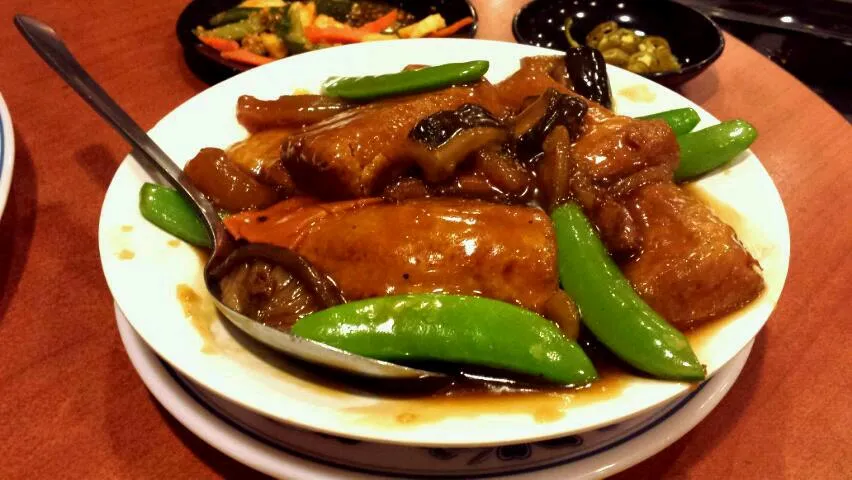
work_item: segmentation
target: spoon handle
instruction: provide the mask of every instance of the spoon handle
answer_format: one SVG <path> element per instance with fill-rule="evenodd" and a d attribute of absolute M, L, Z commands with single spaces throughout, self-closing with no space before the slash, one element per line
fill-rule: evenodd
<path fill-rule="evenodd" d="M 205 220 L 208 228 L 215 241 L 220 237 L 221 222 L 214 207 L 199 190 L 187 181 L 182 171 L 171 159 L 124 110 L 116 103 L 76 60 L 63 41 L 52 28 L 37 19 L 24 15 L 16 15 L 14 19 L 15 25 L 30 45 L 90 106 L 113 126 L 135 149 L 134 153 L 137 159 L 157 168 L 176 189 L 181 192 L 194 205 Z"/>

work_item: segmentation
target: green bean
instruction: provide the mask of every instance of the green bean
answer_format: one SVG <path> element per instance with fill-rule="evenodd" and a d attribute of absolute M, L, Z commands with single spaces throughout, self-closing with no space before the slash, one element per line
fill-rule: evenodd
<path fill-rule="evenodd" d="M 757 137 L 757 130 L 747 122 L 738 119 L 726 122 L 678 137 L 677 140 L 680 147 L 681 156 L 680 163 L 675 172 L 675 181 L 684 181 L 707 173 L 729 162 L 735 157 L 747 149 Z"/>
<path fill-rule="evenodd" d="M 291 330 L 294 334 L 368 357 L 391 361 L 439 361 L 487 366 L 530 375 L 536 375 L 553 382 L 578 386 L 584 385 L 596 379 L 597 374 L 590 360 L 576 342 L 565 337 L 553 323 L 532 312 L 510 304 L 485 298 L 436 294 L 412 294 L 408 295 L 379 297 L 340 305 L 308 315 L 297 322 Z"/>
<path fill-rule="evenodd" d="M 406 94 L 438 89 L 449 86 L 474 82 L 482 78 L 489 68 L 489 63 L 485 61 L 472 61 L 463 63 L 453 63 L 413 70 L 376 76 L 350 77 L 332 77 L 325 82 L 322 88 L 323 94 L 334 97 L 356 100 L 368 100 L 381 97 Z"/>
<path fill-rule="evenodd" d="M 552 215 L 556 233 L 558 269 L 563 288 L 573 299 L 579 308 L 583 324 L 614 354 L 637 369 L 660 378 L 677 380 L 696 381 L 705 379 L 705 368 L 700 363 L 684 335 L 669 324 L 642 300 L 608 254 L 596 231 L 577 204 L 572 202 L 557 208 Z"/>
<path fill-rule="evenodd" d="M 694 109 L 688 107 L 686 108 L 674 109 L 640 117 L 637 118 L 648 120 L 657 119 L 666 121 L 672 129 L 676 136 L 682 135 L 691 132 L 700 121 L 700 117 Z"/>

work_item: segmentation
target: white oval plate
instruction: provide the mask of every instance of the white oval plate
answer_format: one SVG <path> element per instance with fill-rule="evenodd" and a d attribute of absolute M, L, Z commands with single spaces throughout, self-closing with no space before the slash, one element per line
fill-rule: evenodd
<path fill-rule="evenodd" d="M 15 148 L 13 128 L 10 112 L 1 94 L 0 97 L 0 219 L 4 210 L 11 185 L 15 152 Z"/>
<path fill-rule="evenodd" d="M 192 322 L 186 318 L 176 294 L 178 284 L 190 285 L 196 292 L 204 292 L 199 257 L 188 245 L 170 246 L 171 237 L 144 220 L 137 210 L 140 184 L 153 178 L 129 156 L 118 170 L 106 194 L 99 227 L 99 249 L 109 289 L 134 328 L 161 357 L 191 379 L 232 402 L 279 421 L 330 434 L 373 441 L 413 445 L 452 446 L 496 445 L 540 440 L 582 432 L 627 419 L 687 393 L 694 385 L 632 377 L 624 388 L 598 400 L 584 403 L 570 393 L 550 398 L 547 405 L 559 407 L 544 414 L 532 405 L 519 410 L 517 397 L 494 397 L 486 411 L 461 404 L 459 400 L 392 399 L 325 386 L 297 374 L 282 358 L 268 354 L 223 325 L 206 295 Z M 368 43 L 328 49 L 288 58 L 238 75 L 195 96 L 161 120 L 149 133 L 179 165 L 193 157 L 204 146 L 225 147 L 247 135 L 234 116 L 237 98 L 244 93 L 270 99 L 301 88 L 315 90 L 328 76 L 373 74 L 396 71 L 411 63 L 430 64 L 485 59 L 492 63 L 487 77 L 495 83 L 518 69 L 520 57 L 558 52 L 524 45 L 477 40 L 433 39 Z M 784 207 L 770 178 L 754 154 L 747 152 L 729 167 L 697 183 L 705 196 L 712 197 L 722 219 L 729 222 L 763 267 L 768 290 L 754 304 L 704 333 L 693 345 L 711 375 L 734 357 L 758 332 L 776 304 L 786 276 L 789 254 L 789 235 Z M 618 113 L 635 116 L 690 105 L 702 115 L 702 128 L 717 122 L 711 115 L 677 94 L 639 76 L 612 67 L 610 75 Z"/>
<path fill-rule="evenodd" d="M 261 472 L 280 478 L 348 479 L 377 478 L 382 475 L 452 478 L 476 478 L 509 475 L 515 480 L 526 478 L 583 479 L 600 478 L 620 472 L 657 453 L 683 436 L 710 413 L 733 385 L 746 362 L 752 347 L 750 343 L 711 379 L 694 392 L 661 408 L 622 423 L 599 430 L 543 442 L 507 446 L 451 449 L 412 447 L 362 442 L 323 435 L 287 426 L 251 412 L 193 385 L 192 381 L 167 368 L 132 328 L 120 310 L 116 307 L 118 329 L 131 362 L 154 397 L 180 422 L 203 440 L 229 456 Z"/>

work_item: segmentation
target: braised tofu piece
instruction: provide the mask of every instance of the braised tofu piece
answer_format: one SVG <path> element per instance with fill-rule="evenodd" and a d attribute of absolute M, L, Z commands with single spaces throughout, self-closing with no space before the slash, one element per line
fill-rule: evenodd
<path fill-rule="evenodd" d="M 655 310 L 682 331 L 733 312 L 755 299 L 765 289 L 758 263 L 742 246 L 732 228 L 721 221 L 698 199 L 672 183 L 660 183 L 641 188 L 633 195 L 628 204 L 634 219 L 638 220 L 643 239 L 641 255 L 622 266 L 624 272 L 642 298 Z"/>
<path fill-rule="evenodd" d="M 301 189 L 313 195 L 328 199 L 361 197 L 375 194 L 402 174 L 415 163 L 411 152 L 412 144 L 407 135 L 420 120 L 439 111 L 453 110 L 467 103 L 480 105 L 496 117 L 502 116 L 504 109 L 497 96 L 495 87 L 485 80 L 473 86 L 453 87 L 437 91 L 382 100 L 346 111 L 306 129 L 285 142 L 282 151 L 282 162 Z"/>
<path fill-rule="evenodd" d="M 564 56 L 533 56 L 521 59 L 520 69 L 496 85 L 501 100 L 512 112 L 517 113 L 525 107 L 532 99 L 541 95 L 547 90 L 552 88 L 562 93 L 578 97 L 584 100 L 589 106 L 585 121 L 587 123 L 594 123 L 616 115 L 613 112 L 575 93 L 568 84 L 565 78 L 565 61 Z"/>
<path fill-rule="evenodd" d="M 555 89 L 561 93 L 572 93 L 565 83 L 559 80 L 558 75 L 560 64 L 564 68 L 564 59 L 560 56 L 534 56 L 521 59 L 521 66 L 516 72 L 497 84 L 497 89 L 501 100 L 514 112 L 519 112 L 529 100 L 543 94 L 547 90 L 551 88 Z"/>
<path fill-rule="evenodd" d="M 335 280 L 344 296 L 350 300 L 396 294 L 434 292 L 483 296 L 517 304 L 541 313 L 546 303 L 558 290 L 555 237 L 549 217 L 541 210 L 528 207 L 499 205 L 475 200 L 453 199 L 432 199 L 412 200 L 397 204 L 378 202 L 374 199 L 326 204 L 287 203 L 302 201 L 294 198 L 264 211 L 236 215 L 225 220 L 229 230 L 237 237 L 251 241 L 272 243 L 293 249 Z"/>

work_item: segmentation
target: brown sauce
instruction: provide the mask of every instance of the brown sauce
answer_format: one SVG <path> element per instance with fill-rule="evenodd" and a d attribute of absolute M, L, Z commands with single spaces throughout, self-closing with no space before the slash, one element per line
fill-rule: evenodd
<path fill-rule="evenodd" d="M 757 305 L 761 303 L 763 299 L 768 293 L 768 289 L 764 289 L 760 295 L 747 305 L 729 314 L 702 324 L 684 332 L 693 348 L 697 350 L 702 349 L 705 344 L 733 321 L 745 315 Z M 741 237 L 748 231 L 748 220 L 738 211 L 715 197 L 695 184 L 688 184 L 683 187 L 687 192 L 700 200 L 720 220 L 729 226 Z M 757 249 L 749 249 L 751 254 L 759 260 L 768 254 L 767 248 L 758 246 Z"/>
<path fill-rule="evenodd" d="M 733 228 L 738 235 L 747 230 L 747 221 L 740 212 L 715 197 L 697 185 L 690 183 L 682 187 L 688 193 L 701 201 L 719 220 Z"/>
<path fill-rule="evenodd" d="M 622 96 L 636 103 L 652 103 L 656 98 L 656 94 L 650 90 L 647 85 L 641 84 L 643 85 L 636 85 L 620 89 L 617 93 Z"/>
<path fill-rule="evenodd" d="M 581 389 L 571 389 L 552 387 L 543 390 L 502 392 L 484 389 L 474 391 L 453 388 L 431 396 L 381 402 L 375 405 L 349 408 L 349 412 L 362 416 L 361 421 L 387 428 L 427 424 L 455 417 L 476 417 L 482 415 L 529 415 L 536 423 L 548 423 L 560 420 L 573 408 L 618 397 L 633 377 L 629 373 L 613 368 L 598 370 L 602 377 L 592 384 Z"/>
<path fill-rule="evenodd" d="M 641 376 L 622 366 L 607 353 L 592 346 L 588 351 L 601 377 L 597 381 L 581 388 L 570 388 L 549 386 L 527 387 L 507 387 L 496 384 L 460 382 L 435 392 L 418 395 L 401 391 L 378 396 L 384 400 L 372 405 L 348 408 L 350 413 L 360 416 L 359 421 L 386 428 L 401 428 L 439 422 L 448 418 L 473 417 L 484 415 L 529 415 L 537 424 L 559 421 L 574 408 L 619 397 L 630 383 Z M 320 394 L 364 393 L 373 391 L 366 385 L 354 383 L 341 383 L 335 375 L 320 375 L 310 369 L 304 372 L 293 371 L 283 359 L 279 361 L 264 352 L 252 352 L 271 365 L 282 369 L 282 380 L 298 382 Z M 182 284 L 177 286 L 177 295 L 186 316 L 204 339 L 203 351 L 208 354 L 218 350 L 210 327 L 217 314 L 201 307 L 202 299 L 191 287 Z M 694 348 L 699 348 L 733 320 L 760 301 L 760 297 L 745 308 L 724 317 L 704 324 L 685 333 Z M 714 199 L 700 188 L 688 186 L 687 190 L 703 200 L 720 219 L 738 231 L 744 223 L 744 219 L 736 210 Z M 194 248 L 202 265 L 206 262 L 207 253 Z"/>
<path fill-rule="evenodd" d="M 213 321 L 216 317 L 214 313 L 204 306 L 201 296 L 192 288 L 185 284 L 179 284 L 176 288 L 176 295 L 181 305 L 185 317 L 190 320 L 193 326 L 198 332 L 203 339 L 202 353 L 214 353 L 218 350 L 212 331 L 212 325 Z"/>
<path fill-rule="evenodd" d="M 739 318 L 745 315 L 757 305 L 761 303 L 764 297 L 768 294 L 768 290 L 764 290 L 757 298 L 747 305 L 740 309 L 729 314 L 702 324 L 689 330 L 684 333 L 689 341 L 694 350 L 700 350 L 723 329 Z"/>

